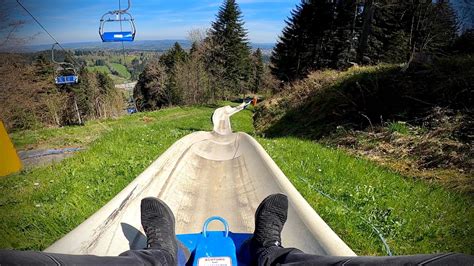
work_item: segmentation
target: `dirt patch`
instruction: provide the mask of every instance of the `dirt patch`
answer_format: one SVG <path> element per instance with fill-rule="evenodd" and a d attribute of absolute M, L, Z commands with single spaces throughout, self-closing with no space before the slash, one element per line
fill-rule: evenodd
<path fill-rule="evenodd" d="M 82 150 L 82 148 L 75 147 L 73 148 L 51 149 L 40 149 L 23 151 L 19 151 L 18 154 L 22 162 L 24 168 L 29 169 L 36 167 L 50 165 L 50 164 L 59 162 L 66 158 L 73 156 L 75 152 Z"/>
<path fill-rule="evenodd" d="M 141 118 L 141 122 L 142 121 L 145 123 L 151 123 L 155 121 L 155 119 L 151 117 L 145 116 Z"/>
<path fill-rule="evenodd" d="M 472 114 L 466 113 L 460 114 L 448 109 L 434 108 L 427 116 L 419 120 L 417 124 L 411 124 L 397 121 L 364 130 L 345 130 L 340 126 L 337 132 L 321 140 L 325 143 L 342 148 L 353 154 L 364 157 L 389 167 L 410 177 L 440 182 L 449 187 L 463 192 L 474 193 L 474 174 L 473 121 Z"/>

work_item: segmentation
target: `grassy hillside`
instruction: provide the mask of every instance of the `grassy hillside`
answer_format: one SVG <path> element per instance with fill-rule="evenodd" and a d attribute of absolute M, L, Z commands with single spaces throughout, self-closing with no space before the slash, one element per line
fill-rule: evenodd
<path fill-rule="evenodd" d="M 213 107 L 191 107 L 187 108 L 172 108 L 150 113 L 140 113 L 114 120 L 96 121 L 88 123 L 83 127 L 37 130 L 12 134 L 16 146 L 31 148 L 79 145 L 87 149 L 59 163 L 26 171 L 0 179 L 0 248 L 33 249 L 43 249 L 79 224 L 106 203 L 140 173 L 176 140 L 196 130 L 210 130 L 209 117 L 213 112 Z M 380 230 L 395 254 L 428 253 L 451 251 L 473 253 L 473 231 L 474 213 L 470 197 L 453 193 L 435 184 L 428 184 L 402 176 L 366 160 L 348 155 L 344 151 L 332 149 L 313 142 L 292 137 L 270 139 L 257 138 L 306 199 L 351 248 L 360 255 L 385 254 L 381 241 L 364 219 Z M 233 129 L 253 134 L 251 111 L 247 110 L 232 117 Z M 322 196 L 321 191 L 337 201 Z"/>
<path fill-rule="evenodd" d="M 400 173 L 433 182 L 438 182 L 457 191 L 468 193 L 474 192 L 474 154 L 472 149 L 474 124 L 474 100 L 472 96 L 474 91 L 474 56 L 446 58 L 428 63 L 413 63 L 407 70 L 397 65 L 384 65 L 364 67 L 354 67 L 346 71 L 320 71 L 312 73 L 308 78 L 297 83 L 262 104 L 256 111 L 254 124 L 258 133 L 271 137 L 292 136 L 314 140 L 339 148 L 388 166 Z"/>
<path fill-rule="evenodd" d="M 101 72 L 107 74 L 111 74 L 110 69 L 106 66 L 90 66 L 86 67 L 87 69 L 88 70 L 94 72 Z"/>
<path fill-rule="evenodd" d="M 318 138 L 331 134 L 339 127 L 361 129 L 388 121 L 411 121 L 424 116 L 435 107 L 443 107 L 461 111 L 471 110 L 474 105 L 474 100 L 472 96 L 474 91 L 474 56 L 469 56 L 461 57 L 445 58 L 428 64 L 414 63 L 406 70 L 397 65 L 383 65 L 364 67 L 354 67 L 344 72 L 334 71 L 318 71 L 311 74 L 308 78 L 297 83 L 270 100 L 257 110 L 255 126 L 259 132 L 274 136 L 296 135 L 309 138 Z"/>
<path fill-rule="evenodd" d="M 125 66 L 122 65 L 117 63 L 111 63 L 107 66 L 89 66 L 85 68 L 88 70 L 94 72 L 101 72 L 109 75 L 115 83 L 116 84 L 118 84 L 126 82 L 131 78 L 131 74 L 130 73 Z"/>
<path fill-rule="evenodd" d="M 124 65 L 116 63 L 110 63 L 111 72 L 112 71 L 116 71 L 119 75 L 121 77 L 126 79 L 130 79 L 131 77 L 131 75 L 128 70 Z"/>

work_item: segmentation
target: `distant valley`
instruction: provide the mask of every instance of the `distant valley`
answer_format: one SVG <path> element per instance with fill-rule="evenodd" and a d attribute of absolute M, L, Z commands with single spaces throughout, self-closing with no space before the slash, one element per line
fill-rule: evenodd
<path fill-rule="evenodd" d="M 124 43 L 125 50 L 144 51 L 153 51 L 162 52 L 168 50 L 176 41 L 185 49 L 190 49 L 192 44 L 189 40 L 143 40 L 139 41 L 135 41 L 130 43 Z M 91 42 L 80 42 L 78 43 L 66 43 L 61 45 L 66 49 L 89 50 L 122 50 L 122 43 L 113 43 Z M 263 55 L 269 55 L 274 47 L 274 43 L 251 43 L 252 50 L 253 49 L 261 48 Z M 42 44 L 40 45 L 32 45 L 24 47 L 22 51 L 25 52 L 35 52 L 47 50 L 51 49 L 51 44 Z"/>

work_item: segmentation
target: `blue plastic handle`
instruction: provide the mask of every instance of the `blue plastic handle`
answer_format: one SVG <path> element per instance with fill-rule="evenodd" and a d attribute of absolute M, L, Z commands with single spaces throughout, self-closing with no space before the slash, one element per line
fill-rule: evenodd
<path fill-rule="evenodd" d="M 217 220 L 221 222 L 224 226 L 225 233 L 225 237 L 228 237 L 229 233 L 229 226 L 227 221 L 223 218 L 219 216 L 213 216 L 209 218 L 205 221 L 205 222 L 203 226 L 203 233 L 204 237 L 207 237 L 207 228 L 210 222 Z"/>

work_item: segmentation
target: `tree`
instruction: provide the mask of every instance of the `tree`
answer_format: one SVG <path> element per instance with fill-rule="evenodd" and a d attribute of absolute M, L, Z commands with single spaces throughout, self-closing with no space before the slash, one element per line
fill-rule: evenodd
<path fill-rule="evenodd" d="M 452 49 L 454 53 L 461 54 L 474 54 L 474 29 L 469 29 L 471 30 L 466 30 L 462 35 L 458 37 L 453 45 Z"/>
<path fill-rule="evenodd" d="M 212 45 L 211 56 L 211 64 L 217 64 L 211 70 L 216 78 L 222 79 L 224 87 L 228 89 L 232 93 L 241 93 L 249 81 L 251 73 L 250 64 L 250 49 L 247 37 L 247 31 L 245 30 L 241 12 L 235 0 L 225 0 L 223 4 L 220 8 L 215 22 L 213 22 L 209 33 Z M 216 68 L 221 68 L 224 73 L 219 73 Z"/>
<path fill-rule="evenodd" d="M 206 103 L 210 101 L 210 92 L 209 75 L 201 58 L 201 54 L 199 48 L 195 47 L 196 50 L 192 53 L 191 53 L 187 61 L 177 63 L 174 68 L 173 73 L 175 80 L 175 84 L 177 91 L 181 93 L 181 97 L 182 103 L 190 105 Z"/>
<path fill-rule="evenodd" d="M 271 69 L 273 74 L 279 79 L 283 81 L 291 81 L 301 77 L 305 74 L 301 67 L 301 55 L 304 51 L 304 32 L 305 22 L 303 13 L 313 13 L 312 6 L 307 2 L 303 1 L 300 5 L 297 5 L 295 9 L 291 11 L 291 17 L 285 21 L 287 25 L 285 27 L 272 53 L 271 60 L 272 65 Z"/>
<path fill-rule="evenodd" d="M 95 62 L 95 66 L 105 66 L 106 64 L 105 60 L 103 59 L 97 59 Z"/>
<path fill-rule="evenodd" d="M 173 104 L 173 93 L 167 87 L 167 82 L 168 80 L 166 67 L 158 62 L 150 62 L 145 68 L 143 72 L 141 73 L 138 81 L 134 89 L 133 94 L 137 107 L 138 111 L 146 111 L 155 110 L 167 105 Z"/>
<path fill-rule="evenodd" d="M 463 33 L 470 30 L 471 32 L 474 28 L 474 6 L 472 2 L 472 0 L 459 0 L 453 3 L 453 4 L 458 12 L 458 17 L 460 32 Z"/>
<path fill-rule="evenodd" d="M 310 71 L 324 68 L 339 69 L 349 67 L 354 61 L 362 64 L 384 62 L 391 62 L 395 63 L 410 62 L 416 54 L 431 54 L 436 55 L 445 53 L 453 42 L 457 28 L 455 14 L 450 4 L 446 1 L 398 1 L 382 0 L 352 1 L 303 0 L 292 12 L 271 56 L 272 72 L 280 81 L 292 81 L 305 77 Z"/>
<path fill-rule="evenodd" d="M 262 84 L 263 86 L 264 73 L 265 75 L 264 70 L 265 66 L 263 60 L 262 52 L 261 51 L 259 47 L 253 54 L 252 56 L 253 62 L 253 80 L 252 84 L 251 89 L 253 93 L 257 93 L 261 88 Z"/>
<path fill-rule="evenodd" d="M 187 56 L 187 52 L 183 50 L 181 46 L 178 42 L 175 42 L 174 46 L 165 53 L 164 54 L 160 56 L 159 63 L 165 66 L 170 71 L 172 70 L 174 65 L 179 62 L 186 60 Z"/>
<path fill-rule="evenodd" d="M 350 65 L 350 63 L 356 60 L 356 53 L 354 45 L 356 37 L 356 33 L 355 29 L 360 25 L 360 18 L 357 14 L 358 6 L 355 1 L 336 1 L 335 12 L 333 16 L 333 20 L 332 29 L 329 34 L 332 35 L 327 45 L 332 48 L 328 60 L 329 64 L 326 67 L 337 69 L 343 69 Z"/>
<path fill-rule="evenodd" d="M 358 57 L 360 62 L 363 56 L 368 56 L 373 63 L 384 62 L 410 62 L 416 54 L 432 54 L 436 55 L 443 54 L 454 41 L 457 29 L 456 17 L 452 7 L 447 1 L 403 1 L 395 2 L 386 0 L 384 1 L 370 1 L 366 4 L 367 10 L 371 10 L 373 14 L 373 19 L 364 18 L 364 27 L 370 28 L 370 32 L 363 32 L 359 49 Z M 361 41 L 366 39 L 369 40 L 365 44 Z"/>
<path fill-rule="evenodd" d="M 103 98 L 102 113 L 103 118 L 119 116 L 124 107 L 125 101 L 123 93 L 116 89 L 113 81 L 108 75 L 102 72 L 97 72 L 96 75 L 97 85 L 102 98 Z"/>
<path fill-rule="evenodd" d="M 306 76 L 311 70 L 319 68 L 328 67 L 332 65 L 331 61 L 334 56 L 335 47 L 330 45 L 333 35 L 336 12 L 336 5 L 334 1 L 318 0 L 302 0 L 301 4 L 296 7 L 291 13 L 291 17 L 286 22 L 287 24 L 283 31 L 275 48 L 272 53 L 271 61 L 272 65 L 272 73 L 280 80 L 290 82 Z"/>
<path fill-rule="evenodd" d="M 226 94 L 229 90 L 225 87 L 227 82 L 224 81 L 225 73 L 225 69 L 221 66 L 223 66 L 225 62 L 222 56 L 220 56 L 220 51 L 222 50 L 221 45 L 212 38 L 207 37 L 200 47 L 202 47 L 202 60 L 209 75 L 210 93 L 211 101 L 214 102 L 216 101 L 218 97 L 225 98 Z"/>

